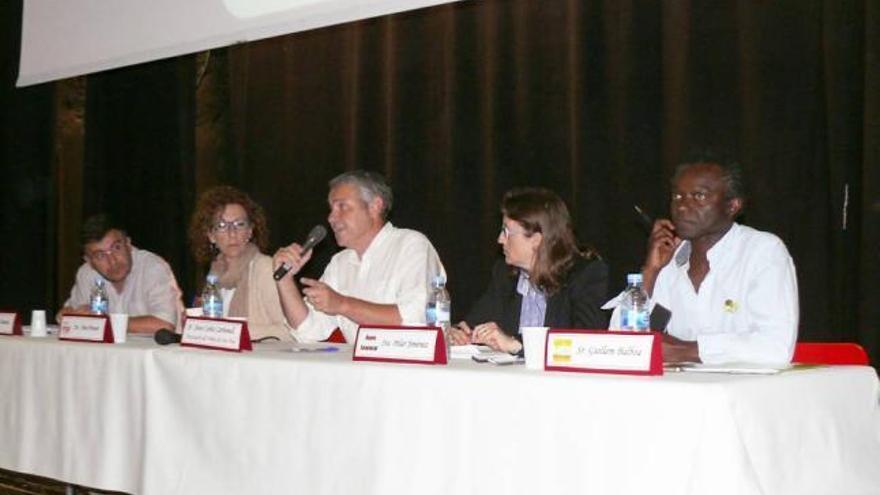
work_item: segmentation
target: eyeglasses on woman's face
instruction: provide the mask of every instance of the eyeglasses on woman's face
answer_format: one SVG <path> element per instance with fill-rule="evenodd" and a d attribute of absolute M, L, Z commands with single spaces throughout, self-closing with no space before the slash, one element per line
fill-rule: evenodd
<path fill-rule="evenodd" d="M 245 219 L 230 220 L 230 221 L 222 219 L 213 224 L 212 229 L 213 233 L 224 233 L 229 234 L 236 233 L 250 229 L 252 225 L 250 221 Z"/>
<path fill-rule="evenodd" d="M 500 236 L 504 238 L 509 238 L 509 237 L 521 234 L 523 235 L 527 235 L 526 231 L 519 229 L 513 229 L 506 225 L 502 223 L 500 230 Z"/>

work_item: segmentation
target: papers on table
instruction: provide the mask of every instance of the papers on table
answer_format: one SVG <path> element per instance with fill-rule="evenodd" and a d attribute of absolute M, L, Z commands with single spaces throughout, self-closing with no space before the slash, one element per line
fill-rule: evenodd
<path fill-rule="evenodd" d="M 496 351 L 485 345 L 481 345 L 467 344 L 469 345 L 452 346 L 450 351 L 451 359 L 472 359 L 475 361 L 483 363 L 487 362 L 498 365 L 521 364 L 525 363 L 524 358 L 504 352 Z"/>
<path fill-rule="evenodd" d="M 669 372 L 719 373 L 726 374 L 751 374 L 768 375 L 777 374 L 781 372 L 792 368 L 791 364 L 772 365 L 748 363 L 728 363 L 713 365 L 700 363 L 685 362 L 681 363 L 668 363 L 664 364 L 664 371 Z"/>
<path fill-rule="evenodd" d="M 46 327 L 48 335 L 58 335 L 59 326 L 55 324 L 47 324 Z M 24 334 L 29 335 L 31 331 L 31 325 L 23 325 L 22 328 Z"/>
<path fill-rule="evenodd" d="M 475 355 L 477 355 L 483 352 L 492 351 L 488 346 L 471 344 L 466 345 L 455 345 L 451 346 L 450 355 L 451 359 L 470 359 Z"/>

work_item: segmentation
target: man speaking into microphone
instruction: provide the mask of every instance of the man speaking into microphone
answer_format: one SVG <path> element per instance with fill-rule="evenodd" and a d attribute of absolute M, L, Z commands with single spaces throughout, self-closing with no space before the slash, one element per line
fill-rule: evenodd
<path fill-rule="evenodd" d="M 276 284 L 286 318 L 293 329 L 291 335 L 300 342 L 313 342 L 327 339 L 336 328 L 340 329 L 348 342 L 353 343 L 359 325 L 422 325 L 425 321 L 425 308 L 428 297 L 428 281 L 438 274 L 446 274 L 435 248 L 424 235 L 413 230 L 396 228 L 387 219 L 393 203 L 392 190 L 380 174 L 360 170 L 342 173 L 329 182 L 328 202 L 330 209 L 328 221 L 338 245 L 344 248 L 331 259 L 320 280 L 301 278 L 302 292 L 292 279 L 310 259 L 313 252 L 296 243 L 278 250 L 273 258 L 276 271 L 285 265 L 290 270 Z"/>

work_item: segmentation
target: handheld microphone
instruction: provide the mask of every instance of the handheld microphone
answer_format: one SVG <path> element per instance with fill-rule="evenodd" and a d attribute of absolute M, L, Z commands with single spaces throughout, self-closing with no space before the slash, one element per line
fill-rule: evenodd
<path fill-rule="evenodd" d="M 301 248 L 300 255 L 303 255 L 323 240 L 327 233 L 326 228 L 322 225 L 316 225 L 310 232 L 307 237 Z M 273 277 L 276 281 L 280 280 L 290 271 L 291 267 L 284 263 L 274 271 Z"/>
<path fill-rule="evenodd" d="M 182 335 L 176 333 L 168 329 L 163 328 L 156 331 L 154 335 L 154 339 L 157 344 L 162 345 L 166 345 L 174 343 L 181 343 Z"/>

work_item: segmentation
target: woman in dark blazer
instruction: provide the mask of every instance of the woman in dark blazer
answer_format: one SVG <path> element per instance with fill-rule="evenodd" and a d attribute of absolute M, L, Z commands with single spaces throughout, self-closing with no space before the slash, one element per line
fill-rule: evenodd
<path fill-rule="evenodd" d="M 482 343 L 502 352 L 519 353 L 522 349 L 520 328 L 530 326 L 600 329 L 607 328 L 607 317 L 600 308 L 607 296 L 608 268 L 595 251 L 579 249 L 572 228 L 570 216 L 566 205 L 554 192 L 541 188 L 522 188 L 508 191 L 502 201 L 503 224 L 497 242 L 502 246 L 505 258 L 494 266 L 491 281 L 486 291 L 471 309 L 464 321 L 457 324 L 450 333 L 453 344 Z"/>

